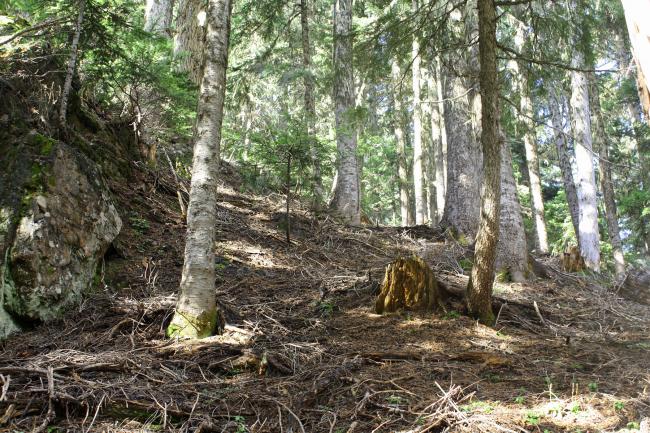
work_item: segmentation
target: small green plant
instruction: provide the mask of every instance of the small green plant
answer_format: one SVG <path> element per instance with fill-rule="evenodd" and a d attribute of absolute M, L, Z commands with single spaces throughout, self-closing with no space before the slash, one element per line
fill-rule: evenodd
<path fill-rule="evenodd" d="M 514 402 L 517 404 L 523 405 L 525 402 L 525 397 L 521 395 L 518 396 L 514 398 Z"/>
<path fill-rule="evenodd" d="M 532 426 L 536 426 L 540 423 L 541 416 L 539 413 L 530 411 L 526 413 L 525 423 Z"/>
<path fill-rule="evenodd" d="M 572 413 L 577 414 L 582 411 L 581 405 L 577 402 L 575 402 L 571 407 L 571 409 L 570 409 Z"/>
<path fill-rule="evenodd" d="M 331 316 L 333 313 L 335 309 L 335 305 L 333 302 L 329 301 L 322 301 L 318 303 L 318 308 L 322 316 L 327 317 Z"/>
<path fill-rule="evenodd" d="M 588 389 L 592 392 L 597 392 L 598 390 L 598 384 L 595 382 L 590 382 L 588 385 Z"/>
<path fill-rule="evenodd" d="M 621 411 L 623 410 L 625 406 L 624 402 L 620 401 L 616 401 L 614 404 L 614 409 L 617 411 Z"/>
<path fill-rule="evenodd" d="M 461 406 L 461 411 L 466 412 L 471 412 L 477 410 L 487 414 L 494 412 L 494 407 L 486 402 L 480 401 L 476 401 L 466 405 Z"/>
<path fill-rule="evenodd" d="M 640 429 L 640 424 L 636 422 L 628 422 L 626 426 L 627 429 L 636 430 Z"/>
<path fill-rule="evenodd" d="M 236 433 L 246 433 L 249 431 L 248 430 L 245 423 L 245 419 L 242 415 L 238 415 L 233 417 L 234 422 L 238 423 L 237 424 L 237 428 Z"/>
<path fill-rule="evenodd" d="M 459 265 L 463 271 L 467 272 L 471 271 L 473 264 L 471 260 L 467 259 L 462 259 L 459 261 Z"/>
<path fill-rule="evenodd" d="M 456 319 L 460 317 L 461 316 L 460 313 L 454 310 L 453 310 L 446 312 L 443 317 L 443 319 L 448 320 Z"/>
<path fill-rule="evenodd" d="M 389 395 L 391 396 L 386 397 L 386 401 L 390 404 L 397 405 L 401 404 L 403 402 L 403 398 L 399 396 L 393 395 Z"/>
<path fill-rule="evenodd" d="M 148 221 L 137 214 L 132 214 L 129 219 L 130 224 L 133 229 L 141 234 L 147 233 L 150 228 L 150 225 Z"/>

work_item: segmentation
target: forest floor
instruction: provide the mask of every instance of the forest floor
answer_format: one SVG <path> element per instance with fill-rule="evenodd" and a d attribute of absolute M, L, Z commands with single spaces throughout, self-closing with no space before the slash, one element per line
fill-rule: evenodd
<path fill-rule="evenodd" d="M 173 310 L 182 267 L 185 227 L 178 208 L 173 177 L 167 174 L 137 169 L 128 185 L 112 182 L 125 227 L 105 259 L 94 292 L 62 321 L 40 325 L 0 344 L 0 371 L 5 388 L 0 390 L 0 431 L 151 432 L 155 431 L 204 432 L 342 433 L 353 432 L 635 432 L 642 417 L 650 415 L 650 308 L 618 297 L 602 280 L 552 270 L 553 278 L 518 284 L 498 284 L 495 291 L 498 324 L 490 329 L 462 315 L 462 303 L 453 296 L 447 302 L 447 313 L 376 315 L 372 307 L 386 265 L 400 255 L 420 254 L 431 265 L 440 280 L 453 292 L 462 292 L 467 280 L 460 266 L 463 249 L 430 228 L 346 227 L 327 217 L 315 218 L 302 208 L 293 212 L 291 246 L 285 242 L 282 195 L 259 196 L 242 192 L 236 171 L 225 165 L 222 176 L 229 181 L 220 187 L 217 295 L 227 321 L 224 334 L 192 343 L 164 339 L 164 328 Z"/>

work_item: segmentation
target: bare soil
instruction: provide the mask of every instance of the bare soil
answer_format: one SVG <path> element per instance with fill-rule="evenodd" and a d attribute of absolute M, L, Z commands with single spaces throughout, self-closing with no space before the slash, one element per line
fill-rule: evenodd
<path fill-rule="evenodd" d="M 137 170 L 129 183 L 111 183 L 126 227 L 106 256 L 92 294 L 61 321 L 39 325 L 0 344 L 0 432 L 154 432 L 456 432 L 636 432 L 641 418 L 650 415 L 650 307 L 618 297 L 616 285 L 593 276 L 560 273 L 553 259 L 546 260 L 551 279 L 536 279 L 524 284 L 498 284 L 495 291 L 496 327 L 488 328 L 463 315 L 461 298 L 467 279 L 459 264 L 467 251 L 433 228 L 345 227 L 326 215 L 317 216 L 300 208 L 292 216 L 292 245 L 284 240 L 283 196 L 245 194 L 234 170 L 225 165 L 220 193 L 217 296 L 227 322 L 224 334 L 195 342 L 165 340 L 164 328 L 172 313 L 181 273 L 185 227 L 177 204 L 175 179 L 163 171 Z M 385 266 L 399 256 L 421 255 L 452 294 L 445 302 L 447 312 L 374 315 L 374 303 Z"/>

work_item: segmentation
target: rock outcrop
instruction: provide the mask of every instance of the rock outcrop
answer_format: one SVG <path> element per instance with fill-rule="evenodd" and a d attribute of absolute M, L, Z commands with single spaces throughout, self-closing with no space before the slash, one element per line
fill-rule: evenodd
<path fill-rule="evenodd" d="M 67 309 L 75 305 L 92 284 L 98 264 L 112 241 L 119 233 L 122 223 L 105 184 L 94 163 L 71 146 L 53 140 L 34 131 L 15 142 L 0 144 L 0 210 L 0 339 L 20 328 L 20 323 L 46 321 L 59 317 Z"/>

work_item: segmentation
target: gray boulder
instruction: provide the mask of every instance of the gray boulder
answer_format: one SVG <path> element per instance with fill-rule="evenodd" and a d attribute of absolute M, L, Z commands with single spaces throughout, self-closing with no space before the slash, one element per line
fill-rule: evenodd
<path fill-rule="evenodd" d="M 47 321 L 61 316 L 63 312 L 78 303 L 93 281 L 99 261 L 121 228 L 122 222 L 99 172 L 92 161 L 72 147 L 32 132 L 19 143 L 6 151 L 7 158 L 0 161 L 0 172 L 4 171 L 0 181 L 0 338 L 20 329 L 18 323 Z"/>

